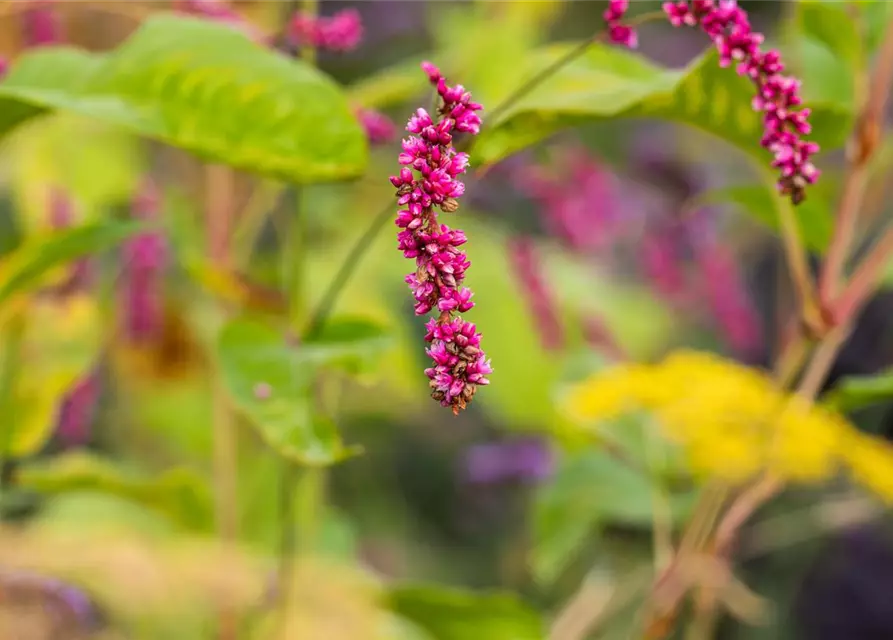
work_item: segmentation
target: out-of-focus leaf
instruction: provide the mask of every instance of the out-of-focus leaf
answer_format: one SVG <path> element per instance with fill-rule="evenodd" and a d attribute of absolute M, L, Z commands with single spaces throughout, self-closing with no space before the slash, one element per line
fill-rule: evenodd
<path fill-rule="evenodd" d="M 603 118 L 629 117 L 666 119 L 688 125 L 715 135 L 765 163 L 771 161 L 771 154 L 761 147 L 762 129 L 761 118 L 751 107 L 753 85 L 748 79 L 737 76 L 733 70 L 719 68 L 716 51 L 708 52 L 680 71 L 662 69 L 627 51 L 609 47 L 594 45 L 587 53 L 566 66 L 504 112 L 494 121 L 486 122 L 472 150 L 477 164 L 490 165 L 557 132 Z M 811 138 L 827 150 L 839 147 L 844 143 L 852 121 L 852 113 L 838 104 L 811 102 L 813 131 Z M 526 71 L 525 77 L 530 77 L 567 53 L 571 45 L 551 45 L 535 52 L 519 63 Z"/>
<path fill-rule="evenodd" d="M 818 253 L 824 253 L 828 246 L 834 227 L 833 204 L 833 192 L 837 185 L 832 180 L 822 180 L 811 187 L 807 199 L 798 206 L 793 208 L 803 241 L 809 249 Z M 705 205 L 729 203 L 734 205 L 775 232 L 779 232 L 779 223 L 777 211 L 777 200 L 781 197 L 773 187 L 758 184 L 723 187 L 707 191 L 698 195 L 697 201 Z"/>
<path fill-rule="evenodd" d="M 321 365 L 345 366 L 353 370 L 364 365 L 373 364 L 376 359 L 391 342 L 391 337 L 384 326 L 366 318 L 349 316 L 340 316 L 327 321 L 318 334 L 307 339 L 302 346 L 303 357 L 309 361 Z"/>
<path fill-rule="evenodd" d="M 251 282 L 243 276 L 222 269 L 215 265 L 209 260 L 195 256 L 182 256 L 184 267 L 196 281 L 206 291 L 226 302 L 237 306 L 248 311 L 264 312 L 281 315 L 285 313 L 288 307 L 281 292 L 263 287 Z"/>
<path fill-rule="evenodd" d="M 0 306 L 5 305 L 15 294 L 27 292 L 31 286 L 40 284 L 41 279 L 49 270 L 84 256 L 113 247 L 123 240 L 145 229 L 144 225 L 137 223 L 104 222 L 55 232 L 45 237 L 35 237 L 27 242 L 6 258 L 0 266 Z"/>
<path fill-rule="evenodd" d="M 89 371 L 100 352 L 103 330 L 97 302 L 85 295 L 63 298 L 39 298 L 32 301 L 26 311 L 20 354 L 20 363 L 12 379 L 12 393 L 5 408 L 8 440 L 4 440 L 4 450 L 14 456 L 24 456 L 34 453 L 44 445 L 54 429 L 59 405 L 74 383 Z"/>
<path fill-rule="evenodd" d="M 853 376 L 843 377 L 824 400 L 840 412 L 849 412 L 876 403 L 885 401 L 893 398 L 893 371 L 888 371 L 874 376 Z"/>
<path fill-rule="evenodd" d="M 155 476 L 141 476 L 120 468 L 110 461 L 86 453 L 76 452 L 58 456 L 46 462 L 31 464 L 20 470 L 19 484 L 45 494 L 54 495 L 72 492 L 89 491 L 111 494 L 161 512 L 184 525 L 196 529 L 207 528 L 213 524 L 213 507 L 209 492 L 201 478 L 184 468 L 170 470 Z"/>
<path fill-rule="evenodd" d="M 874 52 L 881 43 L 888 23 L 893 13 L 893 4 L 887 2 L 868 0 L 851 0 L 850 4 L 857 8 L 866 32 L 866 40 L 865 44 L 870 52 Z"/>
<path fill-rule="evenodd" d="M 24 55 L 0 85 L 0 108 L 14 114 L 0 119 L 1 132 L 44 109 L 62 109 L 97 119 L 196 153 L 202 158 L 302 183 L 352 178 L 363 172 L 368 154 L 366 138 L 338 84 L 311 66 L 262 47 L 230 27 L 205 20 L 161 14 L 147 18 L 138 31 L 113 52 L 103 56 L 89 56 L 66 49 L 43 49 Z M 59 83 L 57 73 L 46 68 L 60 64 L 70 67 L 81 63 L 88 71 L 77 70 L 75 79 Z"/>
<path fill-rule="evenodd" d="M 414 97 L 423 95 L 430 87 L 427 77 L 422 71 L 418 59 L 430 59 L 429 55 L 387 67 L 350 85 L 347 89 L 348 98 L 352 103 L 369 108 L 383 108 L 402 103 Z"/>
<path fill-rule="evenodd" d="M 337 431 L 328 423 L 314 420 L 309 401 L 309 394 L 315 368 L 302 354 L 300 348 L 290 344 L 282 333 L 256 320 L 243 318 L 230 321 L 221 332 L 218 348 L 218 358 L 223 380 L 235 405 L 250 419 L 266 442 L 283 456 L 307 465 L 325 465 L 334 463 L 351 454 L 351 450 L 344 447 Z"/>
<path fill-rule="evenodd" d="M 543 640 L 545 633 L 544 623 L 538 613 L 512 595 L 497 593 L 480 593 L 433 586 L 398 586 L 390 589 L 386 601 L 387 607 L 429 634 L 432 640 L 466 640 L 470 638 L 485 638 L 489 640 Z"/>
<path fill-rule="evenodd" d="M 603 451 L 590 451 L 572 456 L 565 460 L 552 480 L 538 488 L 535 499 L 533 520 L 534 538 L 531 561 L 534 576 L 545 584 L 554 581 L 591 533 L 600 526 L 611 523 L 650 528 L 653 518 L 656 482 Z M 668 495 L 669 505 L 674 516 L 681 519 L 692 502 L 692 494 Z"/>
<path fill-rule="evenodd" d="M 29 233 L 46 231 L 51 228 L 50 204 L 49 199 L 53 189 L 58 189 L 71 201 L 73 217 L 71 226 L 97 221 L 109 206 L 128 201 L 136 190 L 143 173 L 139 139 L 121 130 L 87 118 L 60 113 L 23 126 L 6 142 L 11 171 L 11 184 L 22 228 Z"/>

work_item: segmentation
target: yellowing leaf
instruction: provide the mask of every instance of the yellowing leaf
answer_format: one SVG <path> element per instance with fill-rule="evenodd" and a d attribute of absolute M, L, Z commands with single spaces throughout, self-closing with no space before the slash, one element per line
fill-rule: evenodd
<path fill-rule="evenodd" d="M 98 356 L 102 342 L 103 330 L 97 302 L 84 294 L 67 298 L 34 298 L 26 312 L 19 362 L 14 373 L 7 417 L 10 432 L 7 451 L 14 456 L 24 456 L 34 453 L 42 447 L 54 429 L 59 405 L 74 383 L 89 371 Z"/>

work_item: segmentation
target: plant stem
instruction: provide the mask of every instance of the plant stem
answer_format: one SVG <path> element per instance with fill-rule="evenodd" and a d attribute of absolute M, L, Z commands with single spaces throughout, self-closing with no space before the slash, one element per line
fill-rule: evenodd
<path fill-rule="evenodd" d="M 278 581 L 280 598 L 281 636 L 284 640 L 290 638 L 289 623 L 289 611 L 294 573 L 294 560 L 299 551 L 306 553 L 314 549 L 314 528 L 320 515 L 324 482 L 324 471 L 320 469 L 302 468 L 283 458 L 280 491 L 280 549 Z M 306 226 L 306 189 L 296 189 L 294 209 L 285 221 L 285 241 L 282 248 L 283 282 L 289 306 L 289 325 L 292 331 L 298 331 L 304 315 L 305 306 Z M 302 0 L 299 6 L 302 12 L 314 20 L 318 14 L 318 0 Z M 300 57 L 310 65 L 316 65 L 316 51 L 312 45 L 304 45 L 300 51 Z M 300 492 L 302 508 L 295 514 L 295 503 Z"/>
<path fill-rule="evenodd" d="M 215 371 L 212 394 L 213 436 L 213 459 L 215 502 L 218 534 L 223 544 L 235 544 L 238 537 L 238 518 L 239 510 L 237 494 L 238 451 L 238 431 L 222 383 Z M 208 238 L 208 252 L 211 260 L 217 268 L 225 269 L 229 264 L 230 233 L 233 216 L 233 176 L 231 168 L 219 165 L 209 165 L 206 169 L 206 207 Z M 235 612 L 226 607 L 221 607 L 219 614 L 219 639 L 224 640 L 234 640 L 239 632 Z"/>
<path fill-rule="evenodd" d="M 868 180 L 868 169 L 880 143 L 886 106 L 893 81 L 893 18 L 888 23 L 868 88 L 868 94 L 848 146 L 848 168 L 844 181 L 841 199 L 837 213 L 834 235 L 820 277 L 819 297 L 822 304 L 827 306 L 837 295 L 839 285 L 855 230 Z"/>
<path fill-rule="evenodd" d="M 865 258 L 860 263 L 839 298 L 832 303 L 831 308 L 832 315 L 841 322 L 848 322 L 853 321 L 863 305 L 875 290 L 884 274 L 884 272 L 890 261 L 891 253 L 893 253 L 893 228 L 888 228 L 876 243 Z"/>

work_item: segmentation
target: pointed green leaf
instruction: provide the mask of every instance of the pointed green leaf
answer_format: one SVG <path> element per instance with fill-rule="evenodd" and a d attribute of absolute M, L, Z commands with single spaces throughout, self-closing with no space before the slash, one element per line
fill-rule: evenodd
<path fill-rule="evenodd" d="M 67 49 L 45 49 L 24 55 L 0 85 L 0 107 L 11 112 L 0 117 L 1 132 L 46 109 L 61 109 L 95 118 L 192 152 L 204 159 L 301 183 L 358 177 L 364 169 L 368 153 L 365 136 L 337 83 L 314 68 L 263 47 L 234 30 L 214 22 L 159 13 L 149 19 L 117 49 L 105 55 L 89 55 Z M 62 78 L 58 67 L 73 71 L 71 78 Z"/>
<path fill-rule="evenodd" d="M 826 397 L 825 401 L 839 411 L 848 412 L 893 398 L 893 371 L 887 371 L 875 376 L 854 376 L 844 377 Z"/>
<path fill-rule="evenodd" d="M 186 469 L 173 469 L 154 476 L 145 476 L 120 468 L 112 462 L 87 453 L 76 452 L 61 455 L 44 462 L 29 465 L 21 469 L 18 479 L 20 485 L 50 495 L 87 491 L 110 494 L 158 511 L 191 528 L 205 528 L 213 525 L 213 505 L 208 489 L 199 476 Z"/>
<path fill-rule="evenodd" d="M 715 51 L 711 50 L 680 71 L 658 68 L 637 55 L 617 48 L 594 45 L 583 56 L 565 66 L 525 97 L 507 109 L 494 121 L 487 121 L 484 111 L 484 127 L 472 150 L 477 164 L 489 165 L 563 130 L 601 119 L 623 117 L 665 119 L 694 127 L 723 139 L 766 164 L 771 160 L 771 154 L 760 146 L 762 134 L 761 118 L 751 107 L 754 86 L 748 79 L 740 77 L 731 69 L 720 69 Z M 814 134 L 810 137 L 826 151 L 843 145 L 852 121 L 852 114 L 837 104 L 809 103 Z M 565 55 L 574 45 L 552 45 L 536 52 L 520 64 L 527 66 L 529 77 Z"/>
<path fill-rule="evenodd" d="M 0 264 L 0 307 L 17 294 L 26 292 L 32 287 L 41 283 L 41 279 L 48 271 L 81 257 L 113 247 L 123 240 L 146 228 L 143 224 L 137 223 L 104 222 L 58 231 L 43 237 L 35 237 L 20 247 Z"/>
<path fill-rule="evenodd" d="M 352 453 L 342 445 L 339 434 L 331 423 L 314 419 L 311 410 L 309 396 L 315 368 L 303 355 L 300 348 L 289 343 L 281 332 L 256 320 L 241 318 L 229 322 L 223 329 L 219 338 L 218 357 L 223 381 L 234 403 L 255 426 L 263 439 L 283 456 L 307 465 L 325 465 L 338 461 Z"/>
<path fill-rule="evenodd" d="M 386 606 L 430 635 L 433 640 L 467 640 L 472 637 L 490 640 L 543 640 L 546 635 L 544 625 L 539 614 L 512 595 L 497 593 L 479 593 L 434 586 L 397 586 L 388 591 Z"/>

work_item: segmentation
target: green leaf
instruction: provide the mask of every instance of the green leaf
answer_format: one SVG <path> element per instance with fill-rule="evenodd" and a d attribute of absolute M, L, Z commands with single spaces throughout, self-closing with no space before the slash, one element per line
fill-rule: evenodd
<path fill-rule="evenodd" d="M 893 369 L 873 376 L 852 376 L 844 377 L 826 397 L 825 402 L 834 407 L 837 411 L 848 412 L 893 398 Z"/>
<path fill-rule="evenodd" d="M 855 88 L 854 80 L 867 64 L 867 54 L 865 44 L 856 24 L 842 3 L 831 3 L 820 0 L 801 0 L 794 6 L 782 51 L 787 65 L 793 74 L 803 81 L 803 96 L 808 105 L 818 101 L 839 105 L 848 110 L 854 110 Z"/>
<path fill-rule="evenodd" d="M 760 146 L 762 135 L 761 117 L 750 108 L 754 88 L 748 79 L 737 76 L 734 70 L 719 68 L 716 51 L 711 50 L 680 71 L 662 69 L 627 51 L 594 44 L 587 53 L 564 67 L 492 122 L 484 121 L 484 127 L 473 148 L 476 163 L 489 165 L 563 130 L 579 126 L 599 119 L 625 117 L 666 119 L 688 125 L 719 137 L 768 165 L 772 155 Z M 840 105 L 811 102 L 814 139 L 826 151 L 844 144 L 853 115 Z M 564 55 L 575 45 L 553 45 L 533 53 L 528 59 L 518 62 L 526 68 L 528 78 Z"/>
<path fill-rule="evenodd" d="M 31 464 L 22 468 L 18 477 L 20 484 L 44 494 L 55 495 L 77 492 L 98 492 L 118 497 L 162 513 L 190 528 L 201 529 L 213 526 L 213 504 L 208 490 L 201 478 L 186 469 L 172 469 L 155 476 L 142 476 L 120 468 L 112 462 L 90 454 L 75 452 L 60 455 L 47 462 Z"/>
<path fill-rule="evenodd" d="M 417 96 L 422 96 L 429 87 L 428 79 L 420 67 L 419 60 L 428 58 L 422 57 L 393 65 L 385 68 L 354 83 L 347 88 L 348 97 L 351 102 L 368 108 L 383 108 L 398 104 Z"/>
<path fill-rule="evenodd" d="M 34 237 L 7 257 L 0 266 L 0 306 L 5 305 L 15 294 L 26 293 L 33 287 L 41 284 L 41 279 L 50 270 L 84 256 L 102 251 L 113 247 L 123 240 L 145 229 L 145 225 L 137 223 L 104 222 L 54 232 L 46 237 Z"/>
<path fill-rule="evenodd" d="M 534 577 L 545 583 L 550 583 L 557 578 L 592 531 L 607 523 L 650 528 L 653 518 L 653 508 L 657 481 L 621 462 L 604 451 L 590 451 L 571 456 L 564 461 L 551 481 L 539 487 L 535 497 L 533 516 L 534 539 L 531 560 Z M 693 501 L 692 494 L 672 494 L 667 497 L 674 518 L 681 521 Z"/>
<path fill-rule="evenodd" d="M 851 0 L 850 4 L 858 8 L 866 34 L 866 46 L 870 52 L 874 52 L 881 44 L 888 23 L 893 14 L 893 3 L 876 0 Z"/>
<path fill-rule="evenodd" d="M 308 338 L 302 345 L 303 356 L 307 361 L 318 364 L 346 367 L 352 371 L 364 366 L 375 364 L 382 351 L 390 345 L 392 340 L 385 327 L 366 318 L 351 316 L 340 316 L 327 321 L 318 335 Z"/>
<path fill-rule="evenodd" d="M 793 209 L 801 233 L 801 237 L 807 248 L 818 253 L 824 253 L 828 246 L 834 229 L 833 198 L 837 184 L 833 180 L 823 179 L 811 187 L 807 199 Z M 704 192 L 697 196 L 697 202 L 707 205 L 729 203 L 734 205 L 775 232 L 779 232 L 779 221 L 777 211 L 777 200 L 781 197 L 773 187 L 760 184 L 726 186 Z"/>
<path fill-rule="evenodd" d="M 430 635 L 433 640 L 467 640 L 472 637 L 490 640 L 543 640 L 546 634 L 540 615 L 512 595 L 496 593 L 478 593 L 433 586 L 398 586 L 390 589 L 386 601 L 386 606 Z"/>
<path fill-rule="evenodd" d="M 14 113 L 0 121 L 4 131 L 45 109 L 60 109 L 92 117 L 192 152 L 204 159 L 301 183 L 307 183 L 356 177 L 364 171 L 368 153 L 366 138 L 339 85 L 313 67 L 267 49 L 229 27 L 209 21 L 160 13 L 147 19 L 136 33 L 110 54 L 90 56 L 67 49 L 48 49 L 26 54 L 0 85 L 0 98 Z M 61 64 L 70 69 L 82 63 L 86 70 L 60 82 L 57 72 L 48 68 Z"/>
<path fill-rule="evenodd" d="M 223 380 L 234 403 L 254 425 L 267 443 L 284 457 L 309 465 L 325 465 L 334 463 L 350 455 L 352 451 L 344 447 L 338 433 L 332 424 L 313 418 L 309 397 L 315 368 L 302 353 L 300 347 L 290 345 L 282 333 L 256 320 L 242 318 L 230 321 L 221 331 L 218 348 L 218 358 Z"/>

